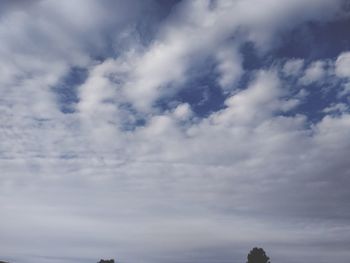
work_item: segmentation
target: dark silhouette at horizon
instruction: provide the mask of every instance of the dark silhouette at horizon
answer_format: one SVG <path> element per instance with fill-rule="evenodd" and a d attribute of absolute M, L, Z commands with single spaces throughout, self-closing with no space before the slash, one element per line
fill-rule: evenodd
<path fill-rule="evenodd" d="M 249 253 L 247 256 L 247 262 L 245 263 L 271 263 L 270 260 L 270 259 L 266 254 L 263 248 L 254 247 Z M 101 260 L 96 263 L 115 263 L 115 260 L 113 259 L 99 259 Z M 10 262 L 0 260 L 0 263 L 8 263 Z"/>
<path fill-rule="evenodd" d="M 115 260 L 113 259 L 106 260 L 102 259 L 97 263 L 115 263 Z"/>
<path fill-rule="evenodd" d="M 266 255 L 265 251 L 261 248 L 254 247 L 249 253 L 247 257 L 247 263 L 270 263 L 270 258 Z"/>

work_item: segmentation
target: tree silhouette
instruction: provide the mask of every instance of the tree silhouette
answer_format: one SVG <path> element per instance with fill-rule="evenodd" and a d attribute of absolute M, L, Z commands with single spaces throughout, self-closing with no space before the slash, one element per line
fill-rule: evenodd
<path fill-rule="evenodd" d="M 101 259 L 98 263 L 115 263 L 114 259 L 106 260 Z"/>
<path fill-rule="evenodd" d="M 270 263 L 269 259 L 270 259 L 266 254 L 264 250 L 261 248 L 254 247 L 250 252 L 247 257 L 247 263 Z"/>

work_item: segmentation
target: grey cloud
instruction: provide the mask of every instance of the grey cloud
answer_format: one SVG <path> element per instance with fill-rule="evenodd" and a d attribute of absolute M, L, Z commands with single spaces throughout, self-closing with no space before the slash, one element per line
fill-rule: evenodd
<path fill-rule="evenodd" d="M 20 10 L 24 10 L 32 5 L 37 3 L 43 0 L 2 0 L 0 3 L 0 19 L 1 17 L 1 16 L 13 11 Z"/>
<path fill-rule="evenodd" d="M 237 100 L 226 109 L 190 127 L 190 137 L 185 136 L 171 114 L 155 118 L 145 127 L 138 130 L 122 143 L 127 150 L 122 156 L 116 153 L 90 152 L 76 145 L 86 155 L 86 159 L 33 158 L 2 160 L 1 164 L 6 175 L 1 175 L 6 183 L 2 186 L 3 208 L 8 212 L 4 219 L 3 238 L 27 240 L 45 232 L 43 239 L 29 249 L 30 253 L 40 253 L 36 247 L 45 248 L 48 254 L 56 256 L 49 245 L 44 245 L 48 240 L 55 243 L 65 255 L 76 256 L 78 252 L 92 258 L 101 253 L 129 258 L 155 260 L 152 254 L 159 255 L 159 262 L 180 252 L 184 258 L 196 260 L 186 249 L 193 251 L 229 244 L 234 247 L 259 241 L 275 250 L 279 250 L 294 244 L 320 247 L 316 240 L 324 238 L 324 226 L 337 228 L 334 232 L 327 232 L 328 242 L 334 242 L 347 227 L 348 211 L 343 209 L 348 200 L 347 187 L 347 158 L 348 146 L 345 142 L 348 135 L 349 116 L 345 114 L 340 118 L 327 117 L 311 131 L 304 128 L 305 119 L 301 117 L 277 117 L 268 109 L 253 122 L 235 122 L 234 118 L 242 117 L 231 115 L 231 123 L 217 117 L 227 114 L 241 103 L 249 105 L 248 101 L 253 99 L 252 110 L 262 110 L 255 92 L 249 92 L 258 86 L 268 89 L 276 79 L 266 79 L 263 74 L 245 93 L 244 101 Z M 279 93 L 267 92 L 267 101 L 279 100 Z M 20 213 L 26 213 L 23 219 L 14 219 Z M 302 262 L 302 257 L 295 256 L 295 262 Z M 20 194 L 14 197 L 12 193 L 16 189 Z M 15 236 L 12 231 L 22 226 Z M 17 242 L 17 247 L 25 246 Z M 96 248 L 86 251 L 90 246 Z M 69 248 L 76 246 L 74 251 Z"/>

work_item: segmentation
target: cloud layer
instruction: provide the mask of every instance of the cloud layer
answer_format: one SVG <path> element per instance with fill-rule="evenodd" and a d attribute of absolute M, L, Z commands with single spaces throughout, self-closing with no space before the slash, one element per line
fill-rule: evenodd
<path fill-rule="evenodd" d="M 310 24 L 325 25 L 333 21 L 349 21 L 345 1 L 325 0 L 295 1 L 266 0 L 230 1 L 141 1 L 40 1 L 3 1 L 0 5 L 0 168 L 0 207 L 2 212 L 0 228 L 0 257 L 15 262 L 93 262 L 102 257 L 118 259 L 122 262 L 243 262 L 250 248 L 262 245 L 273 260 L 287 263 L 336 261 L 343 263 L 348 261 L 349 199 L 350 108 L 350 53 L 346 49 L 335 57 L 315 60 L 301 57 L 275 56 L 274 51 L 284 45 L 286 38 L 302 26 Z M 195 110 L 198 104 L 205 108 L 206 115 Z"/>

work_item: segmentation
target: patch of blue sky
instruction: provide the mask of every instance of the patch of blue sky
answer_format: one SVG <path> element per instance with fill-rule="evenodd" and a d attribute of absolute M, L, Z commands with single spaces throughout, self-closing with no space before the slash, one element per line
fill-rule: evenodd
<path fill-rule="evenodd" d="M 317 59 L 336 58 L 342 51 L 350 49 L 350 41 L 347 36 L 347 30 L 350 26 L 350 18 L 326 23 L 305 23 L 294 29 L 280 34 L 277 46 L 266 54 L 260 54 L 251 42 L 244 43 L 240 49 L 243 59 L 243 65 L 244 73 L 239 82 L 235 85 L 235 89 L 242 89 L 246 88 L 254 75 L 255 70 L 268 69 L 282 61 L 295 58 L 302 58 L 308 63 Z M 189 103 L 194 113 L 199 117 L 203 118 L 218 110 L 225 108 L 225 99 L 230 95 L 224 93 L 218 83 L 219 76 L 214 62 L 209 59 L 202 66 L 196 67 L 189 74 L 188 81 L 172 96 L 158 100 L 155 104 L 159 109 L 164 111 L 172 108 L 177 103 Z M 322 83 L 313 83 L 304 87 L 309 94 L 299 106 L 287 114 L 305 114 L 311 122 L 316 122 L 323 118 L 324 114 L 323 109 L 336 102 L 347 103 L 346 99 L 337 97 L 337 93 L 341 84 L 326 80 Z M 61 111 L 65 113 L 73 113 L 75 104 L 79 101 L 77 93 L 77 87 L 84 82 L 87 77 L 87 70 L 80 68 L 72 68 L 68 75 L 54 89 L 57 95 Z M 118 52 L 112 48 L 108 48 L 105 53 L 95 54 L 96 59 L 102 61 L 107 57 L 118 56 Z M 132 122 L 126 122 L 124 126 L 128 130 L 145 123 L 145 119 L 140 115 Z M 302 88 L 293 78 L 284 78 L 284 82 L 296 92 Z M 140 38 L 146 43 L 150 41 L 144 29 L 140 29 Z M 133 112 L 132 107 L 127 106 L 125 110 Z"/>
<path fill-rule="evenodd" d="M 276 48 L 272 49 L 267 54 L 260 56 L 252 44 L 248 43 L 242 46 L 241 51 L 244 57 L 243 66 L 245 70 L 256 70 L 264 68 L 268 69 L 280 64 L 289 59 L 302 58 L 305 62 L 304 69 L 316 60 L 336 59 L 340 53 L 350 50 L 350 41 L 348 37 L 348 31 L 350 27 L 350 18 L 346 18 L 326 23 L 305 23 L 294 29 L 279 34 L 278 41 Z M 286 113 L 282 113 L 285 115 L 292 115 L 301 114 L 306 116 L 310 124 L 316 123 L 322 119 L 326 114 L 324 109 L 338 103 L 350 104 L 347 98 L 338 96 L 339 92 L 345 83 L 331 75 L 326 76 L 320 81 L 316 81 L 306 85 L 301 85 L 298 79 L 302 76 L 292 77 L 286 77 L 281 74 L 282 82 L 291 90 L 291 95 L 295 95 L 303 88 L 308 94 L 297 107 Z M 249 80 L 250 72 L 244 74 L 248 81 L 243 81 L 243 88 Z"/>
<path fill-rule="evenodd" d="M 131 103 L 121 103 L 119 106 L 119 111 L 126 114 L 123 114 L 124 118 L 122 118 L 119 128 L 123 131 L 132 131 L 136 129 L 138 127 L 143 126 L 146 124 L 147 120 L 147 116 L 136 110 Z"/>
<path fill-rule="evenodd" d="M 329 115 L 329 112 L 325 112 L 325 109 L 332 106 L 332 105 L 341 103 L 348 104 L 347 98 L 338 96 L 340 88 L 343 84 L 339 81 L 334 82 L 336 83 L 331 83 L 327 81 L 323 83 L 318 83 L 312 84 L 307 86 L 307 91 L 309 94 L 305 99 L 299 106 L 292 111 L 292 113 L 305 115 L 310 123 L 317 123 L 327 115 Z M 335 112 L 332 115 L 341 113 L 339 112 Z"/>
<path fill-rule="evenodd" d="M 303 89 L 307 92 L 307 96 L 303 97 L 298 105 L 298 106 L 287 112 L 281 113 L 282 115 L 286 116 L 303 115 L 307 117 L 308 124 L 311 125 L 316 123 L 320 121 L 327 114 L 323 110 L 328 107 L 334 103 L 343 101 L 344 100 L 337 97 L 337 91 L 333 88 L 329 89 L 326 84 L 311 84 L 307 86 Z M 296 93 L 292 91 L 295 96 Z"/>
<path fill-rule="evenodd" d="M 224 103 L 226 96 L 218 83 L 218 75 L 214 61 L 211 59 L 207 59 L 200 65 L 198 65 L 190 70 L 187 75 L 187 81 L 178 88 L 176 93 L 156 101 L 155 106 L 162 111 L 171 110 L 179 104 L 182 103 L 188 103 L 191 107 L 192 111 L 200 118 L 205 118 L 213 112 L 217 111 L 225 107 Z"/>
<path fill-rule="evenodd" d="M 264 67 L 270 66 L 271 62 L 268 58 L 268 54 L 259 54 L 253 42 L 248 41 L 248 42 L 243 43 L 240 47 L 240 53 L 241 53 L 243 57 L 242 66 L 244 70 L 252 71 L 253 70 L 258 70 Z"/>
<path fill-rule="evenodd" d="M 305 23 L 294 29 L 293 30 L 285 31 L 279 34 L 279 40 L 280 42 L 277 48 L 272 51 L 273 57 L 277 57 L 302 58 L 306 60 L 314 60 L 330 58 L 334 58 L 344 51 L 349 50 L 350 46 L 350 40 L 348 36 L 350 25 L 350 18 L 346 18 L 324 23 L 311 22 Z"/>
<path fill-rule="evenodd" d="M 59 84 L 52 88 L 54 92 L 55 92 L 60 109 L 62 112 L 67 114 L 75 112 L 75 106 L 79 101 L 78 93 L 78 89 L 79 85 L 83 84 L 87 78 L 88 74 L 87 69 L 83 68 L 73 67 L 67 75 L 61 80 Z"/>

